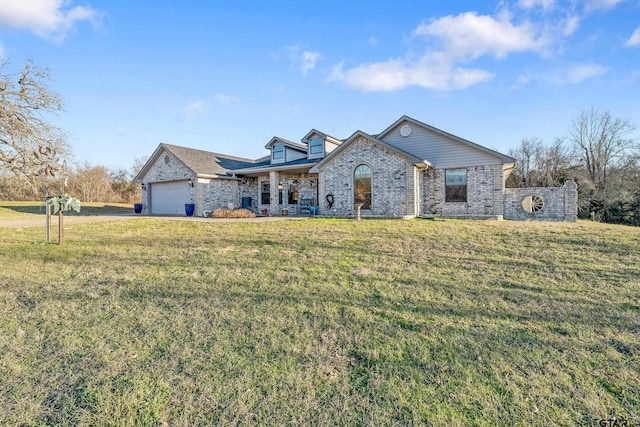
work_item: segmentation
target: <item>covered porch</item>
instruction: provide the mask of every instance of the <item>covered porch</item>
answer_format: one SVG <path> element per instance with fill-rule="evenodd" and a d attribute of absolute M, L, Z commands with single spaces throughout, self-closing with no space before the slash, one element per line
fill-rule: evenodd
<path fill-rule="evenodd" d="M 237 176 L 241 179 L 240 194 L 242 206 L 254 211 L 257 215 L 268 216 L 302 216 L 318 214 L 318 174 L 309 173 L 309 169 L 318 161 L 304 161 L 303 163 L 274 166 L 266 166 L 235 171 Z"/>

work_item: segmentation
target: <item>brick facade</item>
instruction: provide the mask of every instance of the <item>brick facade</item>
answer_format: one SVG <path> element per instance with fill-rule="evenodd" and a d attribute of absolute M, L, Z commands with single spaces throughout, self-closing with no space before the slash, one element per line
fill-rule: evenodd
<path fill-rule="evenodd" d="M 255 198 L 255 209 L 258 214 L 265 208 L 269 215 L 281 215 L 283 209 L 288 209 L 293 214 L 298 213 L 298 203 L 290 203 L 288 197 L 290 185 L 296 184 L 298 202 L 303 198 L 313 199 L 317 202 L 317 183 L 318 179 L 316 174 L 297 174 L 281 172 L 270 172 L 270 175 L 262 175 L 256 178 L 256 184 L 253 195 L 249 195 Z M 270 189 L 269 204 L 262 204 L 262 183 L 270 183 Z M 282 191 L 282 204 L 279 203 L 280 199 L 279 191 Z"/>
<path fill-rule="evenodd" d="M 190 178 L 195 179 L 195 174 L 186 165 L 170 152 L 165 152 L 149 169 L 145 175 L 144 183 L 161 182 L 169 182 L 173 181 L 186 180 Z M 142 214 L 150 214 L 149 207 L 151 203 L 150 196 L 150 188 L 145 185 L 141 192 L 141 202 L 143 206 Z M 192 189 L 192 198 L 195 196 Z"/>
<path fill-rule="evenodd" d="M 504 194 L 502 170 L 502 165 L 493 165 L 477 166 L 465 168 L 467 172 L 467 202 L 445 202 L 445 169 L 435 169 L 431 168 L 422 173 L 423 190 L 422 195 L 422 214 L 454 218 L 458 217 L 482 219 L 502 219 Z"/>
<path fill-rule="evenodd" d="M 370 167 L 372 172 L 372 195 L 371 210 L 365 210 L 361 212 L 363 216 L 384 217 L 412 217 L 418 214 L 415 209 L 415 199 L 417 181 L 415 177 L 415 166 L 405 157 L 396 152 L 363 137 L 360 137 L 339 153 L 328 163 L 321 168 L 319 175 L 319 192 L 321 199 L 319 212 L 321 215 L 343 217 L 354 215 L 354 171 L 357 166 L 364 164 Z M 333 195 L 334 203 L 332 208 L 328 209 L 325 199 L 327 195 Z"/>
<path fill-rule="evenodd" d="M 195 212 L 197 216 L 203 215 L 204 211 L 212 212 L 217 209 L 222 208 L 236 208 L 240 207 L 240 201 L 239 180 L 235 179 L 218 179 L 204 180 L 200 179 L 194 189 L 195 196 L 194 200 L 196 201 Z"/>
<path fill-rule="evenodd" d="M 301 157 L 278 165 L 270 164 L 263 159 L 252 161 L 182 147 L 161 145 L 136 181 L 143 184 L 142 198 L 143 212 L 148 215 L 153 185 L 191 180 L 194 187 L 165 185 L 165 199 L 174 200 L 176 204 L 184 198 L 194 201 L 196 216 L 223 207 L 241 207 L 243 199 L 251 198 L 250 209 L 259 214 L 264 208 L 269 215 L 281 215 L 284 208 L 292 214 L 299 213 L 299 203 L 289 199 L 289 190 L 293 184 L 297 189 L 297 200 L 312 199 L 321 216 L 348 217 L 355 215 L 354 172 L 359 165 L 367 165 L 372 171 L 371 208 L 360 212 L 363 217 L 409 218 L 421 215 L 431 215 L 450 218 L 573 221 L 577 219 L 577 190 L 575 182 L 569 180 L 564 187 L 506 189 L 504 183 L 514 159 L 486 149 L 407 118 L 403 118 L 384 132 L 375 136 L 358 131 L 324 159 L 304 158 L 304 144 L 298 151 Z M 466 170 L 466 202 L 446 202 L 445 174 L 448 167 Z M 540 203 L 541 208 L 526 212 L 523 201 L 534 196 Z M 408 120 L 416 127 L 413 133 L 403 134 L 397 129 Z M 263 183 L 269 183 L 268 203 L 262 204 Z M 223 164 L 217 157 L 224 159 L 224 169 L 212 169 L 208 166 Z M 327 196 L 333 197 L 333 207 L 328 207 Z M 336 147 L 340 141 L 334 138 Z"/>

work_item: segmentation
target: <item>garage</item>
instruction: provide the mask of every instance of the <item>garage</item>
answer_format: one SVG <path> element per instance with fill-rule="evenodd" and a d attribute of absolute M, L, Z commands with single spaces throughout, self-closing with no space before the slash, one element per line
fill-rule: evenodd
<path fill-rule="evenodd" d="M 150 214 L 179 215 L 185 215 L 185 204 L 192 203 L 191 188 L 187 181 L 173 181 L 171 182 L 154 183 L 150 184 L 151 194 L 151 204 Z"/>

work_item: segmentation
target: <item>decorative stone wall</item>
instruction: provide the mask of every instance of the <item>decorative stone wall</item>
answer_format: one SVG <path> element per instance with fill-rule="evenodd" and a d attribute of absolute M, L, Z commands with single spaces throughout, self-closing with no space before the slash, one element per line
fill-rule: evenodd
<path fill-rule="evenodd" d="M 505 219 L 522 221 L 531 220 L 562 221 L 575 222 L 577 219 L 577 186 L 574 180 L 570 180 L 562 187 L 513 188 L 509 188 L 505 189 L 504 214 Z M 529 206 L 531 196 L 538 202 L 539 209 L 525 209 L 522 205 Z"/>
<path fill-rule="evenodd" d="M 385 147 L 361 136 L 352 143 L 322 167 L 319 176 L 319 195 L 320 199 L 319 210 L 320 215 L 343 217 L 354 215 L 354 169 L 363 163 L 372 169 L 372 210 L 361 210 L 362 217 L 372 216 L 377 217 L 412 217 L 416 215 L 415 206 L 415 166 L 405 157 Z M 325 198 L 329 194 L 333 195 L 334 201 L 333 207 L 329 209 Z"/>
<path fill-rule="evenodd" d="M 431 168 L 422 173 L 422 179 L 423 214 L 454 218 L 485 219 L 503 219 L 503 203 L 504 197 L 502 164 L 467 167 L 467 202 L 445 202 L 445 169 L 435 169 Z"/>

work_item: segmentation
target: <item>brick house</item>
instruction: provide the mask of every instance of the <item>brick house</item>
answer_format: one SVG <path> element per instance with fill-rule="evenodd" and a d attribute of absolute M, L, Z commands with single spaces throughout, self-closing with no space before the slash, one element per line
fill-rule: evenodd
<path fill-rule="evenodd" d="M 515 163 L 514 159 L 404 115 L 376 136 L 359 130 L 344 141 L 313 129 L 298 142 L 274 136 L 265 146 L 270 155 L 259 159 L 248 159 L 161 143 L 135 179 L 142 185 L 143 213 L 184 215 L 184 204 L 194 203 L 196 215 L 202 215 L 221 207 L 243 207 L 273 215 L 280 215 L 285 210 L 291 214 L 315 214 L 326 216 L 347 217 L 355 214 L 356 207 L 360 207 L 362 216 L 408 218 L 423 215 L 458 218 L 576 220 L 577 192 L 572 180 L 565 187 L 538 189 L 505 189 L 505 182 Z"/>

